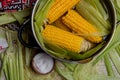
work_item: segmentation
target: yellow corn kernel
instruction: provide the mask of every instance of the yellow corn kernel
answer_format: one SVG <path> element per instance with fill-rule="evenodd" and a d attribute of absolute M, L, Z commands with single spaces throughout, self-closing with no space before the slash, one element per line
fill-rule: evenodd
<path fill-rule="evenodd" d="M 86 45 L 86 42 L 84 46 L 84 40 L 85 42 L 84 38 L 83 38 L 79 36 L 77 36 L 69 32 L 56 27 L 51 25 L 46 25 L 44 30 L 42 31 L 42 35 L 45 40 L 51 42 L 51 43 L 59 46 L 63 48 L 74 52 L 79 53 L 88 49 L 89 48 L 91 48 L 86 46 L 90 46 L 88 42 Z"/>
<path fill-rule="evenodd" d="M 69 10 L 67 14 L 62 18 L 63 23 L 68 26 L 68 27 L 74 31 L 78 34 L 82 36 L 88 40 L 94 43 L 98 43 L 102 41 L 102 38 L 99 34 L 99 32 L 94 25 L 91 24 L 81 16 L 75 11 L 73 10 Z"/>
<path fill-rule="evenodd" d="M 60 28 L 66 31 L 70 31 L 69 32 L 71 31 L 70 28 L 69 28 L 64 24 L 63 23 L 61 18 L 58 19 L 54 22 L 55 26 Z"/>
<path fill-rule="evenodd" d="M 55 21 L 56 20 L 66 12 L 67 12 L 67 10 L 71 8 L 81 0 L 55 0 L 55 1 L 52 6 L 48 13 L 47 17 L 48 21 L 48 23 L 51 23 Z"/>

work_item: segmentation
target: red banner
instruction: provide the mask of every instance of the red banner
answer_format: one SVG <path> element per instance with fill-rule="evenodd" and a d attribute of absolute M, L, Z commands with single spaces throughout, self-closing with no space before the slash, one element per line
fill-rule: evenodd
<path fill-rule="evenodd" d="M 16 11 L 24 9 L 27 7 L 33 7 L 34 3 L 35 5 L 36 0 L 0 0 L 0 11 Z"/>

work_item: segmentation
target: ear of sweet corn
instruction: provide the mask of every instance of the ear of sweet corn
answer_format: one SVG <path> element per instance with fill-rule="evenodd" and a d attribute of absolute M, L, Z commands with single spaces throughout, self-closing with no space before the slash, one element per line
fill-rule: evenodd
<path fill-rule="evenodd" d="M 51 23 L 55 21 L 56 20 L 66 12 L 67 12 L 67 10 L 71 8 L 81 0 L 55 0 L 55 1 L 52 6 L 48 13 L 47 18 L 49 23 Z"/>
<path fill-rule="evenodd" d="M 69 10 L 67 14 L 65 14 L 67 15 L 62 18 L 63 23 L 67 25 L 67 26 L 78 34 L 84 37 L 88 40 L 94 43 L 98 43 L 102 41 L 102 37 L 98 35 L 100 34 L 99 33 L 95 26 L 94 26 L 87 21 L 81 16 L 76 12 L 73 10 Z"/>
<path fill-rule="evenodd" d="M 51 25 L 46 25 L 44 30 L 42 31 L 42 35 L 45 40 L 51 42 L 51 43 L 59 46 L 63 48 L 71 51 L 77 53 L 83 52 L 84 51 L 89 49 L 87 48 L 91 48 L 87 46 L 91 46 L 85 43 L 84 45 L 84 40 L 85 42 L 84 38 L 77 36 L 67 31 L 61 29 L 53 26 Z M 88 49 L 85 49 L 86 48 Z"/>
<path fill-rule="evenodd" d="M 57 19 L 54 23 L 55 25 L 55 26 L 60 28 L 66 31 L 70 31 L 69 32 L 71 31 L 69 27 L 68 27 L 62 22 L 62 18 Z"/>

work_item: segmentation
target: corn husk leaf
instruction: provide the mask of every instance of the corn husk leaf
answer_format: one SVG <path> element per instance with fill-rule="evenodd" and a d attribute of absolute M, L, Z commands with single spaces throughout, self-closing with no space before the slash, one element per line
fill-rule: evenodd
<path fill-rule="evenodd" d="M 73 75 L 73 73 L 70 69 L 66 68 L 67 67 L 60 62 L 57 62 L 56 65 L 56 71 L 67 80 L 74 80 Z M 68 65 L 69 65 L 69 64 L 68 63 Z"/>
<path fill-rule="evenodd" d="M 104 61 L 107 71 L 108 76 L 110 76 L 114 77 L 115 76 L 112 65 L 111 60 L 108 54 L 104 56 Z"/>
<path fill-rule="evenodd" d="M 31 12 L 31 9 L 27 8 L 29 9 L 27 9 L 13 13 L 9 13 L 1 15 L 0 16 L 0 25 L 2 25 L 15 22 L 18 21 L 20 25 L 21 24 L 26 20 L 26 17 L 30 16 Z"/>
<path fill-rule="evenodd" d="M 29 67 L 25 66 L 24 73 L 25 71 L 26 75 L 24 75 L 24 80 L 64 80 L 64 78 L 62 78 L 54 69 L 51 73 L 44 75 L 35 73 L 31 68 L 29 65 Z"/>
<path fill-rule="evenodd" d="M 23 63 L 22 50 L 22 46 L 18 41 L 17 36 L 17 32 L 16 31 L 12 31 L 7 29 L 6 32 L 7 39 L 9 47 L 8 47 L 4 53 L 3 59 L 2 57 L 1 59 L 3 64 L 2 67 L 2 71 L 4 71 L 5 75 L 7 80 L 24 80 L 24 74 L 23 69 L 24 71 Z"/>
<path fill-rule="evenodd" d="M 96 26 L 96 27 L 100 32 L 100 34 L 104 36 L 109 34 L 110 33 L 109 30 L 111 30 L 111 27 L 109 22 L 104 19 L 104 18 L 96 8 L 97 7 L 93 7 L 90 3 L 86 2 L 89 0 L 81 0 L 76 6 L 76 8 L 77 12 L 81 15 L 88 21 L 91 23 Z"/>
<path fill-rule="evenodd" d="M 101 0 L 91 0 L 93 1 L 89 0 L 85 0 L 88 2 L 98 11 L 99 11 L 99 12 L 103 17 L 106 21 L 107 20 L 109 16 L 107 12 L 106 12 Z"/>
<path fill-rule="evenodd" d="M 120 58 L 116 50 L 114 48 L 109 54 L 112 61 L 119 74 L 120 74 L 120 62 L 119 64 Z"/>
<path fill-rule="evenodd" d="M 41 27 L 43 25 L 43 21 L 44 21 L 47 14 L 50 8 L 50 7 L 52 4 L 54 0 L 43 0 L 45 1 L 41 0 L 37 11 L 35 15 L 35 20 L 38 27 Z"/>
<path fill-rule="evenodd" d="M 95 66 L 92 65 L 92 63 L 83 64 L 79 64 L 67 63 L 69 64 L 61 62 L 57 62 L 56 68 L 57 72 L 67 80 L 102 80 L 100 79 L 105 80 L 119 80 L 119 77 L 115 77 L 103 75 L 99 75 L 95 70 Z M 71 68 L 68 67 L 72 67 L 72 71 Z"/>
<path fill-rule="evenodd" d="M 117 21 L 120 21 L 120 1 L 118 0 L 111 0 L 113 3 L 116 10 L 117 17 Z"/>
<path fill-rule="evenodd" d="M 120 29 L 120 24 L 118 24 L 116 30 L 116 31 L 113 38 L 111 42 L 105 51 L 101 54 L 97 56 L 93 63 L 94 64 L 96 64 L 99 60 L 113 49 L 120 44 L 120 35 L 119 37 Z"/>

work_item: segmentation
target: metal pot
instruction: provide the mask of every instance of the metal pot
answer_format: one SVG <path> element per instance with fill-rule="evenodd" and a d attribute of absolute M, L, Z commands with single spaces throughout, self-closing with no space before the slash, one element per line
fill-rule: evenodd
<path fill-rule="evenodd" d="M 106 46 L 101 49 L 94 55 L 89 58 L 84 60 L 76 61 L 64 59 L 59 58 L 53 55 L 52 55 L 43 49 L 37 38 L 34 27 L 35 27 L 34 24 L 34 20 L 35 14 L 38 8 L 39 4 L 39 3 L 42 1 L 38 0 L 37 1 L 33 9 L 32 15 L 31 19 L 27 20 L 21 27 L 18 33 L 18 37 L 21 43 L 25 46 L 31 48 L 39 48 L 40 50 L 45 52 L 49 55 L 55 59 L 62 61 L 68 62 L 79 63 L 85 63 L 89 61 L 93 60 L 94 57 L 99 55 L 102 54 L 102 53 L 109 45 L 114 35 L 116 28 L 116 15 L 114 7 L 111 1 L 112 0 L 101 0 L 101 1 L 103 4 L 106 10 L 108 11 L 109 15 L 112 28 L 111 34 L 108 36 L 106 40 L 107 40 L 107 43 L 104 45 Z M 32 36 L 34 36 L 34 38 L 32 42 L 35 42 L 36 45 L 33 44 L 32 46 L 28 44 L 23 40 L 21 35 L 24 27 L 25 27 L 27 23 L 28 24 L 31 23 L 31 28 Z"/>

